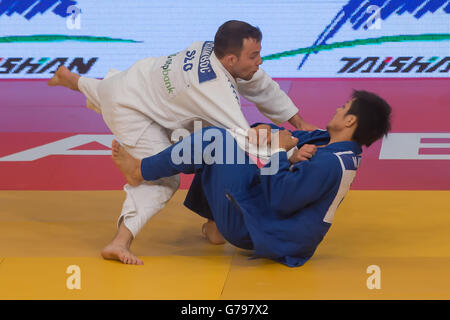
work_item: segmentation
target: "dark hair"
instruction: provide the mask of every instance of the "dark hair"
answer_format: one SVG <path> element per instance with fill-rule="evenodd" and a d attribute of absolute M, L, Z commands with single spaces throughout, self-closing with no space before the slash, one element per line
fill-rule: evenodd
<path fill-rule="evenodd" d="M 219 59 L 230 53 L 234 54 L 239 58 L 243 45 L 243 39 L 250 38 L 254 39 L 260 42 L 262 38 L 262 33 L 258 27 L 254 27 L 249 24 L 245 22 L 234 20 L 230 20 L 221 25 L 216 33 L 214 41 L 214 53 Z"/>
<path fill-rule="evenodd" d="M 353 136 L 353 140 L 362 145 L 370 146 L 372 143 L 386 135 L 390 131 L 391 127 L 390 121 L 391 109 L 390 105 L 383 99 L 377 95 L 371 92 L 354 90 L 352 95 L 353 101 L 347 114 L 352 114 L 357 116 L 358 124 Z"/>

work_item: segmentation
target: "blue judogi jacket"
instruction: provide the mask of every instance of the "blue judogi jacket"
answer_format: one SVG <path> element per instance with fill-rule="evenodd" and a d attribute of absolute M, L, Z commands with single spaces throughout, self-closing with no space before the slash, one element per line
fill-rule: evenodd
<path fill-rule="evenodd" d="M 298 149 L 305 144 L 326 145 L 317 149 L 316 153 L 310 160 L 298 162 L 292 165 L 288 162 L 287 152 L 281 151 L 271 157 L 279 156 L 279 171 L 273 175 L 262 175 L 257 172 L 253 183 L 244 190 L 228 190 L 229 198 L 241 212 L 250 235 L 254 246 L 254 258 L 269 258 L 291 267 L 300 266 L 310 259 L 330 227 L 336 210 L 349 189 L 360 163 L 362 150 L 359 144 L 349 141 L 335 143 L 328 145 L 330 139 L 329 132 L 322 130 L 310 131 L 293 131 L 292 135 L 300 140 L 297 145 Z M 203 187 L 200 180 L 195 177 L 185 201 L 187 207 L 205 217 L 212 216 L 202 188 L 215 188 L 204 182 Z M 271 124 L 273 129 L 284 129 Z M 271 166 L 269 161 L 265 166 Z"/>

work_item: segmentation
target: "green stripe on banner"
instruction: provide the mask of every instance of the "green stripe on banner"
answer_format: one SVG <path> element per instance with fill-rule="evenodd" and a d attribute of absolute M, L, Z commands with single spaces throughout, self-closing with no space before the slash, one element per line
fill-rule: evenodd
<path fill-rule="evenodd" d="M 392 42 L 405 42 L 428 41 L 446 41 L 450 40 L 450 34 L 424 34 L 420 35 L 407 35 L 389 36 L 385 36 L 377 38 L 359 39 L 348 41 L 334 43 L 297 49 L 269 55 L 263 57 L 262 61 L 279 59 L 283 57 L 287 57 L 294 56 L 300 54 L 308 54 L 317 52 L 322 51 L 328 51 L 333 50 L 339 48 L 343 48 L 359 46 L 364 45 L 373 45 Z"/>
<path fill-rule="evenodd" d="M 140 41 L 125 39 L 118 39 L 107 37 L 83 36 L 56 35 L 32 35 L 30 36 L 8 36 L 0 37 L 0 43 L 13 43 L 36 42 L 56 42 L 69 41 L 92 42 L 106 42 L 111 43 L 111 42 L 134 43 L 141 43 L 144 41 Z"/>

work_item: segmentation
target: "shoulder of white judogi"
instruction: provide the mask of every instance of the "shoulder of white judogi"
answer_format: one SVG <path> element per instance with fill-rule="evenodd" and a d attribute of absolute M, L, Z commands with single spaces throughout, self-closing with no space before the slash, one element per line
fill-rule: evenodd
<path fill-rule="evenodd" d="M 198 65 L 197 71 L 198 75 L 198 80 L 199 84 L 206 83 L 210 81 L 219 80 L 230 82 L 234 89 L 237 91 L 237 83 L 233 76 L 229 73 L 216 56 L 214 52 L 214 41 L 198 41 L 194 43 L 189 47 L 196 50 Z"/>
<path fill-rule="evenodd" d="M 197 92 L 202 93 L 210 98 L 212 104 L 221 104 L 236 105 L 240 107 L 240 98 L 238 93 L 236 81 L 231 75 L 223 66 L 214 53 L 214 43 L 211 41 L 199 42 L 198 44 L 201 48 L 200 52 L 195 52 L 197 64 L 194 66 L 193 73 L 195 81 L 191 83 L 195 88 Z"/>
<path fill-rule="evenodd" d="M 233 98 L 238 104 L 240 107 L 240 101 L 236 81 L 224 67 L 214 53 L 214 41 L 199 41 L 193 43 L 186 51 L 185 55 L 189 57 L 185 59 L 190 62 L 189 58 L 195 56 L 192 70 L 189 68 L 189 72 L 191 79 L 191 85 L 195 86 L 200 91 L 210 93 L 215 90 L 222 93 L 222 95 Z"/>
<path fill-rule="evenodd" d="M 196 58 L 195 59 L 194 69 L 192 70 L 198 77 L 198 84 L 201 84 L 220 79 L 222 71 L 220 68 L 221 64 L 215 56 L 214 51 L 214 41 L 199 41 L 193 43 L 190 48 L 191 52 L 194 52 Z"/>
<path fill-rule="evenodd" d="M 212 125 L 232 129 L 239 128 L 248 129 L 249 125 L 243 114 L 241 109 L 240 100 L 233 77 L 228 73 L 214 54 L 212 41 L 205 41 L 193 44 L 190 48 L 186 50 L 185 55 L 196 56 L 193 60 L 186 59 L 186 62 L 195 61 L 192 68 L 185 72 L 189 75 L 190 80 L 187 88 L 181 93 L 171 102 L 178 104 L 183 107 L 184 112 L 201 119 L 206 120 Z"/>

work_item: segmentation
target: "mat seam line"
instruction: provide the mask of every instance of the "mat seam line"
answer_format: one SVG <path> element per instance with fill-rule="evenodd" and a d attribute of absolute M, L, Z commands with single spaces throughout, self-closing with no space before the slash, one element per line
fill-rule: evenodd
<path fill-rule="evenodd" d="M 234 249 L 233 255 L 231 261 L 230 259 L 230 263 L 229 268 L 227 273 L 226 278 L 223 285 L 219 298 L 222 299 L 223 293 L 226 285 L 228 281 L 232 265 L 232 262 L 236 253 L 236 249 Z"/>

